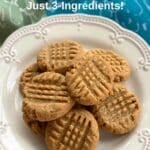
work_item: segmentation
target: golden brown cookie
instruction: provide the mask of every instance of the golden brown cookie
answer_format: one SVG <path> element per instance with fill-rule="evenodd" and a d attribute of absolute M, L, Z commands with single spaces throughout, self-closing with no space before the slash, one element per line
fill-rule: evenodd
<path fill-rule="evenodd" d="M 105 50 L 98 48 L 96 49 L 94 49 L 89 52 L 89 53 L 93 53 L 99 55 L 106 61 L 110 64 L 112 69 L 115 76 L 114 81 L 119 82 L 119 81 L 126 80 L 129 76 L 131 71 L 130 67 L 128 63 L 123 57 L 116 53 L 110 50 Z"/>
<path fill-rule="evenodd" d="M 26 114 L 23 114 L 23 119 L 24 121 L 32 131 L 36 134 L 43 136 L 45 136 L 45 131 L 47 123 L 47 122 L 32 121 L 28 118 Z"/>
<path fill-rule="evenodd" d="M 49 150 L 94 150 L 97 143 L 99 139 L 99 132 L 97 123 L 93 115 L 89 112 L 83 109 L 72 109 L 71 111 L 66 114 L 66 115 L 54 121 L 49 122 L 46 129 L 45 135 L 45 139 L 48 146 Z"/>
<path fill-rule="evenodd" d="M 95 106 L 90 106 L 92 107 L 92 111 L 91 111 L 94 115 L 96 119 L 98 122 L 99 126 L 109 131 L 110 132 L 117 134 L 124 134 L 129 132 L 136 127 L 138 120 L 140 112 L 140 107 L 139 102 L 134 94 L 128 91 L 123 85 L 119 84 L 115 84 L 113 90 L 113 94 L 110 95 L 106 100 Z"/>
<path fill-rule="evenodd" d="M 32 80 L 33 77 L 37 75 L 41 72 L 40 69 L 39 69 L 37 64 L 35 63 L 31 65 L 27 68 L 25 70 L 21 75 L 20 80 L 20 89 L 22 93 L 23 91 L 24 85 Z"/>
<path fill-rule="evenodd" d="M 68 89 L 77 102 L 84 105 L 93 105 L 98 104 L 98 103 L 106 98 L 112 90 L 112 84 L 114 79 L 114 75 L 109 64 L 101 58 L 102 57 L 98 55 L 84 54 L 86 55 L 82 55 L 73 65 L 71 70 L 67 72 L 66 76 L 66 80 L 68 87 Z"/>
<path fill-rule="evenodd" d="M 80 44 L 76 42 L 68 40 L 64 41 L 53 43 L 45 47 L 38 53 L 37 60 L 39 66 L 41 70 L 48 71 L 53 71 L 51 70 L 61 73 L 65 73 L 68 68 L 70 67 L 73 62 L 73 61 L 76 57 L 78 55 L 83 52 L 82 48 Z"/>
<path fill-rule="evenodd" d="M 44 121 L 48 121 L 53 120 L 62 116 L 68 112 L 73 106 L 74 105 L 74 101 L 71 98 L 68 92 L 65 79 L 65 76 L 62 75 L 58 73 L 50 72 L 46 72 L 33 77 L 32 82 L 26 83 L 23 92 L 24 90 L 25 97 L 23 103 L 23 112 L 28 115 L 29 119 L 33 120 Z"/>

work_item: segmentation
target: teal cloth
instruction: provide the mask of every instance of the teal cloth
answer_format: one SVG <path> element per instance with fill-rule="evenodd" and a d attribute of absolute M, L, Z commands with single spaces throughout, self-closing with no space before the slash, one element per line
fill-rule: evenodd
<path fill-rule="evenodd" d="M 108 10 L 95 10 L 91 11 L 83 10 L 82 9 L 76 12 L 77 13 L 84 13 L 93 15 L 102 16 L 109 18 L 117 22 L 122 26 L 137 33 L 138 34 L 142 37 L 150 44 L 150 0 L 102 0 L 98 0 L 96 1 L 99 2 L 124 2 L 125 5 L 123 10 L 116 11 Z M 35 22 L 39 20 L 43 16 L 49 16 L 59 14 L 74 13 L 73 11 L 69 10 L 62 10 L 58 8 L 57 10 L 45 11 L 45 14 L 43 14 L 43 11 L 35 10 L 26 10 L 27 3 L 30 1 L 28 0 L 0 0 L 0 45 L 1 45 L 8 35 L 18 28 L 22 26 L 30 24 Z M 96 0 L 62 0 L 64 1 L 62 2 L 79 3 L 89 3 Z M 29 0 L 34 3 L 36 1 L 40 3 L 42 2 L 46 2 L 53 3 L 51 2 L 56 1 L 59 3 L 63 1 L 61 0 Z"/>
<path fill-rule="evenodd" d="M 125 28 L 126 28 L 135 32 L 145 39 L 146 42 L 150 44 L 150 0 L 36 0 L 39 2 L 49 2 L 50 4 L 54 1 L 57 1 L 57 3 L 65 2 L 74 3 L 90 3 L 93 1 L 105 3 L 112 2 L 116 3 L 119 2 L 119 3 L 122 2 L 124 3 L 124 8 L 125 9 L 116 11 L 110 10 L 91 10 L 93 11 L 80 9 L 77 13 L 84 13 L 93 15 L 102 16 L 109 18 L 117 22 L 122 26 Z M 47 16 L 48 16 L 65 13 L 74 13 L 73 11 L 69 10 L 61 10 L 60 8 L 56 10 L 54 10 L 46 11 Z"/>

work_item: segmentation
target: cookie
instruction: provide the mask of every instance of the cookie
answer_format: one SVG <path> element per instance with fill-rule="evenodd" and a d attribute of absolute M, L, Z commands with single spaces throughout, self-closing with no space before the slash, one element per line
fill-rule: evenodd
<path fill-rule="evenodd" d="M 45 136 L 45 140 L 48 146 L 49 150 L 94 150 L 97 143 L 99 139 L 99 132 L 97 123 L 93 115 L 89 112 L 83 109 L 73 109 L 64 116 L 54 121 L 49 122 L 46 129 Z"/>
<path fill-rule="evenodd" d="M 73 62 L 73 61 L 79 54 L 83 52 L 81 45 L 76 42 L 67 40 L 66 41 L 56 42 L 58 43 L 53 43 L 45 47 L 38 53 L 37 60 L 39 66 L 41 70 L 48 71 L 55 71 L 61 73 L 65 73 L 68 68 L 70 67 Z"/>
<path fill-rule="evenodd" d="M 45 136 L 45 131 L 47 123 L 47 122 L 32 121 L 28 118 L 26 114 L 23 114 L 23 119 L 24 121 L 32 131 L 36 134 L 43 136 Z"/>
<path fill-rule="evenodd" d="M 124 134 L 129 132 L 136 127 L 138 120 L 140 112 L 140 107 L 139 102 L 134 94 L 128 91 L 123 85 L 119 84 L 115 84 L 113 90 L 113 94 L 112 94 L 104 101 L 98 105 L 94 106 L 92 106 L 92 110 L 91 111 L 94 115 L 100 127 L 105 129 L 112 133 L 117 134 Z"/>
<path fill-rule="evenodd" d="M 110 50 L 96 49 L 91 50 L 89 53 L 93 53 L 99 55 L 106 61 L 110 64 L 112 69 L 115 76 L 114 81 L 118 82 L 121 81 L 126 80 L 129 76 L 131 71 L 130 67 L 128 63 L 123 57 L 116 53 Z"/>
<path fill-rule="evenodd" d="M 38 67 L 39 66 L 35 63 L 31 65 L 27 68 L 25 70 L 21 75 L 20 80 L 20 89 L 23 94 L 23 89 L 25 84 L 30 82 L 34 76 L 38 75 L 41 71 L 40 70 Z"/>
<path fill-rule="evenodd" d="M 114 75 L 109 64 L 100 57 L 102 56 L 96 55 L 86 54 L 84 55 L 83 55 L 77 60 L 76 61 L 72 67 L 72 69 L 66 73 L 66 79 L 67 85 L 71 95 L 72 95 L 79 104 L 86 105 L 95 105 L 106 98 L 112 90 L 112 84 L 114 79 Z"/>
<path fill-rule="evenodd" d="M 74 105 L 74 101 L 71 98 L 68 92 L 65 79 L 65 76 L 62 75 L 58 73 L 50 72 L 46 72 L 33 77 L 32 82 L 26 83 L 23 91 L 25 95 L 25 97 L 23 103 L 23 112 L 28 115 L 29 119 L 33 120 L 44 121 L 50 121 L 60 117 L 67 113 L 73 106 Z"/>

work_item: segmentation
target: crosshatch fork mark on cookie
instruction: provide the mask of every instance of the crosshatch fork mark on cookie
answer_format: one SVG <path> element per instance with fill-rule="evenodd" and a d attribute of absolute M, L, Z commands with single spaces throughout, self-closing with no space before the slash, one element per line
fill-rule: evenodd
<path fill-rule="evenodd" d="M 71 125 L 68 126 L 68 130 L 67 128 L 66 130 L 65 134 L 66 133 L 63 137 L 64 137 L 62 143 L 64 144 L 62 145 L 67 145 L 71 148 L 75 148 L 76 150 L 76 148 L 80 149 L 79 147 L 83 148 L 81 147 L 83 147 L 83 143 L 85 139 L 86 136 L 88 136 L 88 134 L 90 127 L 90 122 L 86 120 L 86 119 L 79 115 L 80 116 L 76 116 L 73 118 L 72 119 L 70 123 Z M 81 136 L 78 136 L 79 135 Z"/>
<path fill-rule="evenodd" d="M 73 106 L 74 105 L 74 101 L 71 98 L 68 92 L 64 76 L 58 73 L 52 72 L 45 72 L 33 77 L 33 78 L 31 82 L 26 84 L 24 88 L 24 92 L 25 98 L 24 96 L 23 111 L 26 113 L 30 111 L 31 112 L 32 112 L 29 118 L 33 120 L 46 121 L 50 121 L 62 116 L 68 112 Z M 31 115 L 34 114 L 36 115 Z"/>
<path fill-rule="evenodd" d="M 100 56 L 92 55 L 86 55 L 86 58 L 85 56 L 81 56 L 78 61 L 73 67 L 71 71 L 67 73 L 66 80 L 67 80 L 67 84 L 72 95 L 78 99 L 79 98 L 78 102 L 84 105 L 92 105 L 96 104 L 100 101 L 106 98 L 112 90 L 113 74 L 113 73 L 110 67 Z"/>
<path fill-rule="evenodd" d="M 49 44 L 49 45 L 41 50 L 38 55 L 38 63 L 40 68 L 45 71 L 50 70 L 56 71 L 58 72 L 65 73 L 67 71 L 68 67 L 70 67 L 73 61 L 78 54 L 83 53 L 83 51 L 81 45 L 76 42 L 68 40 L 65 40 L 65 41 Z"/>
<path fill-rule="evenodd" d="M 74 57 L 75 57 L 77 51 L 75 51 L 79 48 L 76 46 L 72 46 L 68 47 L 62 46 L 63 47 L 58 48 L 60 47 L 57 48 L 57 47 L 52 48 L 51 46 L 51 51 L 49 52 L 49 56 L 50 60 L 55 61 L 60 60 L 65 61 L 66 59 L 66 61 L 73 58 Z"/>
<path fill-rule="evenodd" d="M 109 88 L 106 82 L 106 81 L 110 80 L 109 79 L 105 73 L 98 67 L 94 61 L 95 60 L 88 62 L 87 63 L 84 67 L 86 68 L 84 69 L 80 69 L 82 70 L 78 72 L 81 77 L 84 81 L 84 82 L 91 92 L 92 91 L 94 94 L 95 92 L 95 95 L 99 96 L 99 93 L 103 94 L 103 93 L 107 94 L 108 92 L 108 88 Z M 99 89 L 100 89 L 100 92 L 99 90 L 97 94 L 97 91 L 95 88 Z M 93 87 L 94 83 L 96 87 L 94 88 L 93 89 Z M 98 81 L 99 79 L 100 83 L 96 81 Z"/>
<path fill-rule="evenodd" d="M 55 102 L 68 102 L 70 100 L 67 90 L 67 88 L 62 87 L 61 89 L 61 86 L 58 88 L 57 89 L 53 88 L 55 85 L 50 86 L 52 85 L 47 86 L 48 88 L 49 89 L 45 89 L 44 84 L 42 87 L 38 88 L 40 86 L 33 84 L 28 84 L 26 85 L 27 87 L 25 89 L 26 96 L 31 99 L 37 99 L 37 102 L 43 100 L 44 103 L 44 101 Z M 36 87 L 36 88 L 33 87 L 37 86 Z M 33 85 L 35 86 L 32 86 Z"/>
<path fill-rule="evenodd" d="M 136 109 L 137 105 L 135 97 L 132 95 L 127 94 L 129 93 L 124 94 L 120 94 L 122 93 L 115 95 L 114 97 L 110 97 L 99 106 L 98 105 L 96 111 L 94 112 L 95 116 L 97 115 L 98 111 L 106 111 L 106 113 L 107 113 L 109 117 L 111 113 L 111 121 L 115 121 L 119 117 L 123 118 L 124 116 L 132 114 L 135 109 Z"/>
<path fill-rule="evenodd" d="M 78 150 L 82 149 L 84 150 L 88 149 L 90 144 L 93 144 L 93 138 L 97 138 L 95 137 L 94 137 L 91 130 L 92 126 L 92 122 L 84 116 L 82 114 L 78 114 L 74 112 L 70 112 L 72 113 L 69 113 L 65 116 L 59 119 L 54 121 L 50 126 L 52 131 L 49 137 L 47 138 L 51 139 L 51 141 L 55 142 L 57 141 L 58 143 L 56 147 L 57 150 L 65 150 L 65 148 L 69 150 L 73 149 Z"/>
<path fill-rule="evenodd" d="M 139 117 L 140 109 L 139 102 L 137 98 L 133 93 L 129 91 L 121 84 L 114 84 L 113 92 L 111 95 L 98 105 L 96 106 L 92 106 L 92 112 L 97 120 L 100 127 L 102 127 L 108 130 L 109 132 L 117 134 L 124 134 L 132 130 L 136 125 Z"/>
<path fill-rule="evenodd" d="M 110 64 L 114 74 L 115 74 L 115 78 L 114 80 L 118 82 L 124 80 L 128 78 L 130 74 L 130 67 L 127 61 L 121 56 L 113 51 L 109 50 L 105 50 L 98 48 L 96 49 L 94 49 L 88 53 L 91 53 L 99 55 L 106 61 Z"/>

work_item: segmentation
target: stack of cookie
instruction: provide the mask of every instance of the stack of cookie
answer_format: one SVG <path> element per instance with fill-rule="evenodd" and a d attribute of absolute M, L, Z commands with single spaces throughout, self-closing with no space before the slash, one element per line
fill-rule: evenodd
<path fill-rule="evenodd" d="M 20 81 L 20 87 L 23 97 L 23 118 L 27 125 L 31 128 L 33 132 L 43 136 L 48 146 L 49 150 L 94 150 L 99 139 L 99 130 L 105 129 L 109 132 L 116 134 L 124 134 L 129 132 L 137 126 L 140 110 L 140 105 L 137 97 L 124 86 L 121 82 L 127 79 L 130 74 L 130 68 L 126 60 L 112 51 L 100 49 L 94 49 L 87 52 L 83 50 L 83 47 L 77 42 L 66 40 L 68 41 L 62 41 L 50 44 L 39 51 L 37 58 L 37 62 L 29 67 L 22 73 Z"/>

